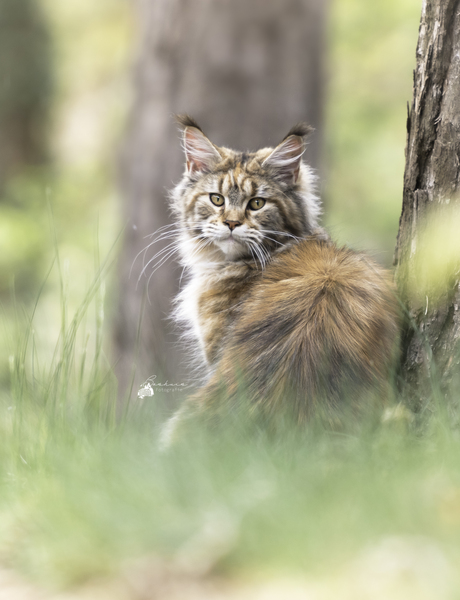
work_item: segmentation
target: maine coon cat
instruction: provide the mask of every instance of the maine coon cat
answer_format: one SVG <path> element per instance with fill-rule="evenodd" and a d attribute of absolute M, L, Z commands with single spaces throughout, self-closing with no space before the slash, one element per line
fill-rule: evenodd
<path fill-rule="evenodd" d="M 276 148 L 266 148 L 253 152 L 240 152 L 214 145 L 192 118 L 180 117 L 186 161 L 184 176 L 171 193 L 172 211 L 179 225 L 179 246 L 182 263 L 188 273 L 188 282 L 176 300 L 175 318 L 184 326 L 195 343 L 207 380 L 203 387 L 186 401 L 169 425 L 170 431 L 189 414 L 213 415 L 237 405 L 242 393 L 250 405 L 271 419 L 290 414 L 301 424 L 319 409 L 334 422 L 344 402 L 360 404 L 372 393 L 383 394 L 387 386 L 398 343 L 398 308 L 388 272 L 365 255 L 335 245 L 318 225 L 321 204 L 315 193 L 313 171 L 301 161 L 310 128 L 304 124 L 296 125 Z"/>

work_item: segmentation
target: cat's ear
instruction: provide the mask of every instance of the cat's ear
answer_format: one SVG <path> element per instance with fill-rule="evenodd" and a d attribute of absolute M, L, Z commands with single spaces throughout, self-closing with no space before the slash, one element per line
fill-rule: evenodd
<path fill-rule="evenodd" d="M 211 170 L 216 163 L 222 158 L 215 146 L 212 143 L 204 134 L 202 130 L 194 120 L 186 115 L 180 116 L 175 118 L 183 128 L 183 146 L 185 151 L 187 172 L 190 174 L 198 172 L 207 172 Z"/>
<path fill-rule="evenodd" d="M 291 184 L 297 181 L 299 174 L 302 156 L 306 149 L 305 138 L 310 134 L 313 129 L 309 126 L 305 124 L 300 124 L 291 129 L 286 137 L 273 151 L 265 160 L 262 166 L 269 167 L 275 171 L 277 178 L 287 184 Z"/>
<path fill-rule="evenodd" d="M 186 158 L 187 171 L 190 173 L 201 172 L 209 172 L 217 162 L 222 158 L 216 148 L 204 134 L 198 129 L 194 127 L 188 127 L 184 130 L 183 137 L 183 141 Z"/>

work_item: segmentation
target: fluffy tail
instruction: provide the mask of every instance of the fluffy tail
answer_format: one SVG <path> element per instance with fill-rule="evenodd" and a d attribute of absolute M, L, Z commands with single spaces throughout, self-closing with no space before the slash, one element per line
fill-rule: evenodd
<path fill-rule="evenodd" d="M 246 299 L 228 340 L 217 371 L 205 387 L 189 400 L 203 414 L 232 409 L 242 392 L 253 406 L 274 417 L 290 414 L 299 422 L 306 421 L 318 408 L 334 422 L 342 407 L 353 405 L 357 407 L 373 394 L 381 395 L 388 386 L 391 370 L 398 352 L 399 323 L 398 304 L 387 272 L 364 255 L 317 240 L 306 240 L 278 257 L 271 263 Z"/>

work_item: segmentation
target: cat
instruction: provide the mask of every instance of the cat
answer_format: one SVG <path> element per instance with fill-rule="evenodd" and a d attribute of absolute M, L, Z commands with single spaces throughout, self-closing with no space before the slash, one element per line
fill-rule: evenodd
<path fill-rule="evenodd" d="M 336 246 L 319 224 L 321 209 L 313 172 L 302 160 L 311 127 L 302 123 L 293 127 L 277 147 L 250 152 L 239 152 L 214 145 L 191 117 L 183 116 L 177 118 L 182 128 L 186 163 L 183 178 L 171 193 L 171 209 L 180 231 L 178 243 L 182 263 L 190 279 L 177 298 L 174 316 L 195 342 L 206 377 L 203 387 L 188 399 L 166 428 L 163 439 L 170 439 L 179 424 L 191 415 L 210 416 L 237 406 L 243 394 L 249 405 L 273 420 L 290 414 L 298 424 L 306 423 L 319 409 L 333 422 L 340 418 L 340 408 L 350 402 L 358 406 L 372 395 L 385 396 L 398 350 L 399 323 L 398 304 L 388 272 L 364 254 Z"/>

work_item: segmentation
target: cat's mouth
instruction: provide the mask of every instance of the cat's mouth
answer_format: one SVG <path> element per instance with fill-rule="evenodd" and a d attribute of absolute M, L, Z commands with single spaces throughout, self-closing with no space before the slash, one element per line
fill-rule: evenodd
<path fill-rule="evenodd" d="M 221 244 L 225 247 L 234 247 L 241 246 L 245 245 L 244 242 L 236 238 L 231 234 L 228 237 L 215 240 L 215 243 L 220 246 Z"/>
<path fill-rule="evenodd" d="M 225 232 L 220 232 L 216 235 L 213 236 L 213 241 L 218 244 L 224 242 L 240 244 L 244 244 L 244 243 L 238 235 L 235 235 L 233 231 L 223 231 Z"/>
<path fill-rule="evenodd" d="M 232 232 L 230 232 L 224 237 L 222 236 L 214 240 L 215 245 L 229 258 L 235 258 L 243 254 L 246 248 L 246 245 L 244 241 L 234 236 Z"/>

